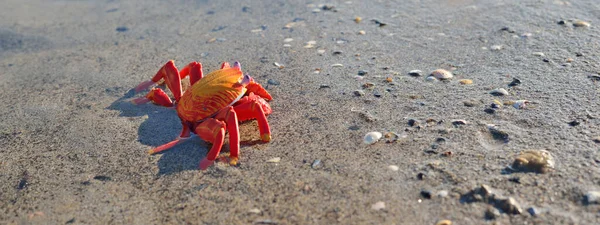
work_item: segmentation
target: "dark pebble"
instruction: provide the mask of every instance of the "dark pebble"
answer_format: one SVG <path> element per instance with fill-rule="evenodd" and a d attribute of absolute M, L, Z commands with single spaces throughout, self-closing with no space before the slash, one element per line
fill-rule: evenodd
<path fill-rule="evenodd" d="M 280 85 L 280 82 L 276 80 L 272 79 L 268 79 L 267 83 L 271 85 Z"/>
<path fill-rule="evenodd" d="M 423 198 L 430 199 L 432 198 L 432 191 L 427 189 L 422 189 L 424 190 L 421 190 L 420 194 Z"/>
<path fill-rule="evenodd" d="M 95 176 L 92 178 L 98 180 L 103 181 L 111 181 L 112 179 L 111 177 L 102 175 L 97 175 L 99 176 Z"/>
<path fill-rule="evenodd" d="M 561 20 L 556 23 L 560 25 L 565 25 L 566 23 L 566 21 L 565 20 Z"/>
<path fill-rule="evenodd" d="M 541 213 L 540 209 L 539 209 L 535 207 L 529 207 L 527 210 L 528 213 L 532 216 L 537 216 L 541 214 Z"/>
<path fill-rule="evenodd" d="M 515 78 L 513 78 L 512 82 L 509 84 L 507 85 L 510 87 L 516 86 L 521 84 L 521 81 L 519 79 Z"/>
<path fill-rule="evenodd" d="M 343 51 L 335 51 L 331 54 L 335 55 L 339 55 L 343 54 Z"/>
<path fill-rule="evenodd" d="M 214 28 L 213 27 L 212 32 L 214 32 L 219 31 L 224 29 L 228 26 L 219 26 Z"/>
<path fill-rule="evenodd" d="M 516 183 L 521 184 L 521 182 L 520 177 L 512 177 L 508 179 L 511 183 L 512 182 Z"/>
<path fill-rule="evenodd" d="M 408 121 L 408 125 L 412 127 L 413 126 L 418 125 L 419 123 L 417 120 L 413 119 L 409 119 Z"/>
<path fill-rule="evenodd" d="M 363 76 L 368 74 L 368 71 L 364 70 L 359 70 L 358 73 L 358 75 Z"/>
<path fill-rule="evenodd" d="M 496 103 L 493 103 L 489 106 L 494 109 L 498 109 L 502 107 L 500 105 Z"/>
<path fill-rule="evenodd" d="M 28 179 L 29 177 L 27 172 L 25 170 L 22 174 L 22 177 L 17 186 L 17 190 L 21 190 L 27 187 L 28 185 Z"/>
<path fill-rule="evenodd" d="M 383 22 L 382 22 L 376 19 L 372 19 L 371 21 L 380 27 L 386 26 L 388 24 Z"/>
<path fill-rule="evenodd" d="M 487 108 L 483 111 L 489 114 L 493 114 L 497 111 L 496 110 L 491 108 Z"/>
<path fill-rule="evenodd" d="M 71 219 L 65 222 L 65 224 L 70 224 L 75 222 L 75 218 L 71 218 Z"/>
<path fill-rule="evenodd" d="M 417 176 L 416 176 L 418 180 L 424 180 L 426 177 L 427 176 L 423 173 L 418 173 Z"/>
<path fill-rule="evenodd" d="M 509 27 L 505 27 L 501 28 L 501 31 L 505 31 L 509 33 L 515 33 L 515 30 Z"/>
<path fill-rule="evenodd" d="M 375 90 L 373 94 L 374 94 L 374 96 L 378 98 L 382 97 L 382 95 L 379 91 Z"/>
<path fill-rule="evenodd" d="M 446 138 L 440 137 L 435 140 L 437 143 L 445 143 L 446 142 Z"/>
<path fill-rule="evenodd" d="M 568 123 L 570 126 L 577 126 L 581 124 L 582 123 L 577 120 L 574 120 Z"/>
<path fill-rule="evenodd" d="M 115 12 L 119 9 L 117 8 L 114 8 L 104 11 L 108 13 Z"/>
<path fill-rule="evenodd" d="M 116 30 L 118 32 L 123 32 L 128 31 L 128 28 L 124 26 L 120 26 L 122 27 L 117 27 Z"/>
<path fill-rule="evenodd" d="M 250 8 L 246 6 L 245 6 L 243 7 L 242 8 L 242 12 L 249 12 L 250 10 Z"/>
<path fill-rule="evenodd" d="M 353 125 L 349 127 L 349 130 L 351 130 L 355 131 L 360 129 L 361 128 L 357 125 Z"/>

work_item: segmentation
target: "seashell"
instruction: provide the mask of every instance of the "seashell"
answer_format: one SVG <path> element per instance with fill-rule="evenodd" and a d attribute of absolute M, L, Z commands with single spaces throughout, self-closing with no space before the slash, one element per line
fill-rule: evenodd
<path fill-rule="evenodd" d="M 473 83 L 473 81 L 469 79 L 463 79 L 459 80 L 459 83 L 465 85 L 469 85 Z"/>
<path fill-rule="evenodd" d="M 279 62 L 274 62 L 273 65 L 281 69 L 284 68 L 284 65 L 277 63 Z"/>
<path fill-rule="evenodd" d="M 399 169 L 399 167 L 395 165 L 389 165 L 388 168 L 389 169 L 393 171 L 398 171 Z"/>
<path fill-rule="evenodd" d="M 382 133 L 378 132 L 368 132 L 364 137 L 363 142 L 368 145 L 374 144 L 375 143 L 383 136 Z"/>
<path fill-rule="evenodd" d="M 426 79 L 426 81 L 431 82 L 439 80 L 435 77 L 433 76 L 428 76 Z"/>
<path fill-rule="evenodd" d="M 527 104 L 531 102 L 527 100 L 518 100 L 514 102 L 513 107 L 517 109 L 523 109 L 527 108 Z"/>
<path fill-rule="evenodd" d="M 555 167 L 555 162 L 553 157 L 548 151 L 544 150 L 525 150 L 518 155 L 513 162 L 508 168 L 515 171 L 544 173 L 547 172 Z"/>
<path fill-rule="evenodd" d="M 416 76 L 414 77 L 421 76 L 423 72 L 420 70 L 412 70 L 407 73 L 411 76 Z"/>
<path fill-rule="evenodd" d="M 357 34 L 361 35 L 365 35 L 367 33 L 363 30 L 361 30 L 357 32 L 359 33 Z"/>
<path fill-rule="evenodd" d="M 291 42 L 295 39 L 291 38 L 285 38 L 283 41 L 287 43 L 287 42 Z"/>
<path fill-rule="evenodd" d="M 495 89 L 489 92 L 491 95 L 498 96 L 504 96 L 509 95 L 509 93 L 506 89 L 502 88 L 497 88 L 499 89 Z"/>
<path fill-rule="evenodd" d="M 453 78 L 453 74 L 449 71 L 442 69 L 438 69 L 431 72 L 431 76 L 432 76 L 438 79 L 442 80 L 449 79 Z"/>
<path fill-rule="evenodd" d="M 492 50 L 497 51 L 503 49 L 503 46 L 501 45 L 494 45 L 489 48 Z"/>
<path fill-rule="evenodd" d="M 362 20 L 362 18 L 358 16 L 357 17 L 356 16 L 354 20 L 356 23 L 360 23 Z"/>
<path fill-rule="evenodd" d="M 452 225 L 452 221 L 448 220 L 441 220 L 437 222 L 436 225 Z"/>
<path fill-rule="evenodd" d="M 342 64 L 336 63 L 338 64 L 332 64 L 331 67 L 343 67 L 343 64 Z"/>

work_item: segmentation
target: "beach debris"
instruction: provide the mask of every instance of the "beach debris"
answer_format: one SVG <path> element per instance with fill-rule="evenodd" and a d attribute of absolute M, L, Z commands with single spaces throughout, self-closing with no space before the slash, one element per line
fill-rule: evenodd
<path fill-rule="evenodd" d="M 486 125 L 488 129 L 488 130 L 492 136 L 492 138 L 497 140 L 502 141 L 505 143 L 508 143 L 509 141 L 509 137 L 508 133 L 504 131 L 499 129 L 496 125 L 492 124 L 488 124 Z"/>
<path fill-rule="evenodd" d="M 578 19 L 573 21 L 573 26 L 576 27 L 590 27 L 591 25 L 590 23 L 582 20 L 578 20 Z"/>
<path fill-rule="evenodd" d="M 522 172 L 528 172 L 545 173 L 553 169 L 554 169 L 555 163 L 553 156 L 549 152 L 545 150 L 525 150 L 518 155 L 510 166 L 507 167 L 511 170 Z"/>
<path fill-rule="evenodd" d="M 362 18 L 358 16 L 357 15 L 354 19 L 355 23 L 360 23 L 362 20 Z"/>
<path fill-rule="evenodd" d="M 412 70 L 407 73 L 411 76 L 417 77 L 422 75 L 424 73 L 420 70 Z"/>
<path fill-rule="evenodd" d="M 280 69 L 283 69 L 285 66 L 277 62 L 275 62 L 272 64 Z"/>
<path fill-rule="evenodd" d="M 442 69 L 438 69 L 431 72 L 430 76 L 432 76 L 438 79 L 443 80 L 449 79 L 453 78 L 453 74 L 449 71 Z"/>
<path fill-rule="evenodd" d="M 381 210 L 385 208 L 385 202 L 381 201 L 377 202 L 372 205 L 371 204 L 371 209 L 374 210 Z"/>
<path fill-rule="evenodd" d="M 336 64 L 332 64 L 331 67 L 343 67 L 343 64 L 337 63 Z"/>
<path fill-rule="evenodd" d="M 474 189 L 466 193 L 461 196 L 461 202 L 471 203 L 476 202 L 484 202 L 491 205 L 500 210 L 504 213 L 511 214 L 522 214 L 522 209 L 519 203 L 512 197 L 506 197 L 502 195 L 487 185 L 484 184 L 479 187 Z"/>
<path fill-rule="evenodd" d="M 399 169 L 399 167 L 395 165 L 389 165 L 388 168 L 389 169 L 393 171 L 398 171 Z"/>
<path fill-rule="evenodd" d="M 509 93 L 506 89 L 502 88 L 499 88 L 495 89 L 489 92 L 491 95 L 498 96 L 504 96 L 509 95 Z"/>
<path fill-rule="evenodd" d="M 588 191 L 584 196 L 583 202 L 586 204 L 600 204 L 600 191 Z"/>
<path fill-rule="evenodd" d="M 433 76 L 432 76 L 428 76 L 427 78 L 426 76 L 426 81 L 431 82 L 439 80 L 435 77 Z"/>
<path fill-rule="evenodd" d="M 378 132 L 369 132 L 364 136 L 363 141 L 365 144 L 370 145 L 375 143 L 383 136 L 382 133 Z"/>
<path fill-rule="evenodd" d="M 441 220 L 435 223 L 437 224 L 434 225 L 452 225 L 452 221 L 448 220 Z"/>
<path fill-rule="evenodd" d="M 269 159 L 265 162 L 272 163 L 278 163 L 282 160 L 281 159 L 280 157 L 276 157 Z"/>
<path fill-rule="evenodd" d="M 365 35 L 367 33 L 363 30 L 361 30 L 357 32 L 359 33 L 357 34 L 361 35 Z"/>
<path fill-rule="evenodd" d="M 459 80 L 459 83 L 465 85 L 469 85 L 473 83 L 473 81 L 469 79 L 463 79 Z"/>
<path fill-rule="evenodd" d="M 112 178 L 108 176 L 100 175 L 96 175 L 98 176 L 94 176 L 93 179 L 101 181 L 112 181 Z"/>
<path fill-rule="evenodd" d="M 403 133 L 401 135 L 394 132 L 387 132 L 384 136 L 386 140 L 385 142 L 388 143 L 393 143 L 398 141 L 407 137 L 407 135 Z"/>
<path fill-rule="evenodd" d="M 363 76 L 368 74 L 368 71 L 366 70 L 359 70 L 358 73 L 359 76 Z"/>
<path fill-rule="evenodd" d="M 315 159 L 311 165 L 311 168 L 316 169 L 321 165 L 321 160 L 317 159 Z"/>
<path fill-rule="evenodd" d="M 577 126 L 581 124 L 582 123 L 578 120 L 574 120 L 570 122 L 569 121 L 568 125 L 573 126 Z"/>
<path fill-rule="evenodd" d="M 256 214 L 260 214 L 261 212 L 261 210 L 257 208 L 253 208 L 249 210 L 248 209 L 248 213 Z"/>
<path fill-rule="evenodd" d="M 517 109 L 523 109 L 527 108 L 527 105 L 531 102 L 527 100 L 518 100 L 513 103 L 513 107 Z"/>
<path fill-rule="evenodd" d="M 513 78 L 512 82 L 508 84 L 508 87 L 513 87 L 521 84 L 521 80 L 517 78 Z"/>

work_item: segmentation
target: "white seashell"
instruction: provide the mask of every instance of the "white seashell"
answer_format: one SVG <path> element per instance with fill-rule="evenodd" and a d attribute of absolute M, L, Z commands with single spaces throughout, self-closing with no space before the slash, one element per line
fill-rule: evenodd
<path fill-rule="evenodd" d="M 254 208 L 249 210 L 248 209 L 248 213 L 259 214 L 261 213 L 261 210 L 257 208 Z"/>
<path fill-rule="evenodd" d="M 380 210 L 385 208 L 385 202 L 380 201 L 378 202 L 377 202 L 371 206 L 371 209 L 376 210 Z"/>
<path fill-rule="evenodd" d="M 502 88 L 497 88 L 499 89 L 495 89 L 489 92 L 491 94 L 495 96 L 504 96 L 509 95 L 509 93 L 506 89 Z"/>
<path fill-rule="evenodd" d="M 514 108 L 519 109 L 523 109 L 527 108 L 527 104 L 530 103 L 528 100 L 517 100 L 513 105 Z"/>
<path fill-rule="evenodd" d="M 492 50 L 493 50 L 497 51 L 503 49 L 503 46 L 501 45 L 494 45 L 489 48 Z"/>
<path fill-rule="evenodd" d="M 317 50 L 318 54 L 324 54 L 325 52 L 325 50 L 323 49 L 319 49 Z"/>
<path fill-rule="evenodd" d="M 532 54 L 535 56 L 537 56 L 542 57 L 546 55 L 542 52 L 534 52 Z"/>
<path fill-rule="evenodd" d="M 266 162 L 271 163 L 277 163 L 281 161 L 281 158 L 279 157 L 275 157 L 273 158 L 272 158 L 266 161 Z"/>
<path fill-rule="evenodd" d="M 336 63 L 338 64 L 332 64 L 331 67 L 343 67 L 343 64 L 342 64 Z"/>
<path fill-rule="evenodd" d="M 285 41 L 283 42 L 287 42 L 285 43 L 293 41 L 295 39 L 291 38 L 287 38 L 283 40 Z"/>
<path fill-rule="evenodd" d="M 391 165 L 387 167 L 389 168 L 387 169 L 389 169 L 393 171 L 398 171 L 399 169 L 399 167 L 395 165 Z"/>
<path fill-rule="evenodd" d="M 364 143 L 368 145 L 374 144 L 375 143 L 383 136 L 382 133 L 378 132 L 368 132 L 364 137 Z"/>
<path fill-rule="evenodd" d="M 432 82 L 433 81 L 437 81 L 437 78 L 433 76 L 428 76 L 427 78 L 426 76 L 426 81 Z"/>
<path fill-rule="evenodd" d="M 453 78 L 453 74 L 449 71 L 442 69 L 438 69 L 431 72 L 431 76 L 433 76 L 438 79 L 442 80 L 449 79 Z"/>

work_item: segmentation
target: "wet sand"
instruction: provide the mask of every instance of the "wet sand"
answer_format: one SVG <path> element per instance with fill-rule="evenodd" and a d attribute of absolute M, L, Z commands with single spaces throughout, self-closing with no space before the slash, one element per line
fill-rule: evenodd
<path fill-rule="evenodd" d="M 0 9 L 0 146 L 0 224 L 433 224 L 446 218 L 456 224 L 598 224 L 600 205 L 587 197 L 591 191 L 600 191 L 599 144 L 595 143 L 600 122 L 598 99 L 598 6 L 593 0 L 569 1 L 351 1 L 304 2 L 288 1 L 132 1 L 5 0 Z M 265 86 L 274 98 L 270 103 L 274 112 L 268 117 L 274 137 L 270 143 L 260 143 L 256 122 L 241 124 L 242 143 L 240 165 L 235 168 L 221 162 L 203 172 L 196 168 L 211 146 L 196 138 L 161 154 L 149 156 L 147 150 L 177 138 L 181 127 L 175 111 L 150 104 L 135 107 L 129 101 L 144 94 L 131 91 L 140 82 L 148 79 L 171 58 L 180 68 L 192 61 L 201 61 L 206 71 L 216 70 L 222 61 L 240 61 L 244 70 Z M 547 149 L 557 161 L 554 170 L 541 174 L 506 170 L 517 154 L 526 149 Z M 482 185 L 490 186 L 497 196 L 512 197 L 522 210 L 515 215 L 486 198 L 473 200 L 470 195 Z M 370 131 L 393 132 L 406 136 L 395 143 L 362 144 L 363 136 Z M 439 68 L 452 71 L 455 77 L 448 81 L 426 81 L 427 73 Z M 508 105 L 490 111 L 494 99 L 503 102 L 527 100 L 533 103 L 521 110 Z M 507 136 L 501 140 L 489 132 L 488 125 L 493 123 Z M 488 93 L 495 88 L 506 88 L 509 96 L 493 96 Z M 576 19 L 589 22 L 591 26 L 573 27 Z M 408 76 L 410 70 L 423 70 L 422 76 Z M 460 85 L 459 79 L 471 79 L 474 84 Z M 467 125 L 452 125 L 456 119 L 467 120 Z M 508 87 L 515 77 L 522 83 Z M 355 90 L 363 90 L 364 96 L 356 96 Z M 266 162 L 280 156 L 279 163 Z"/>

